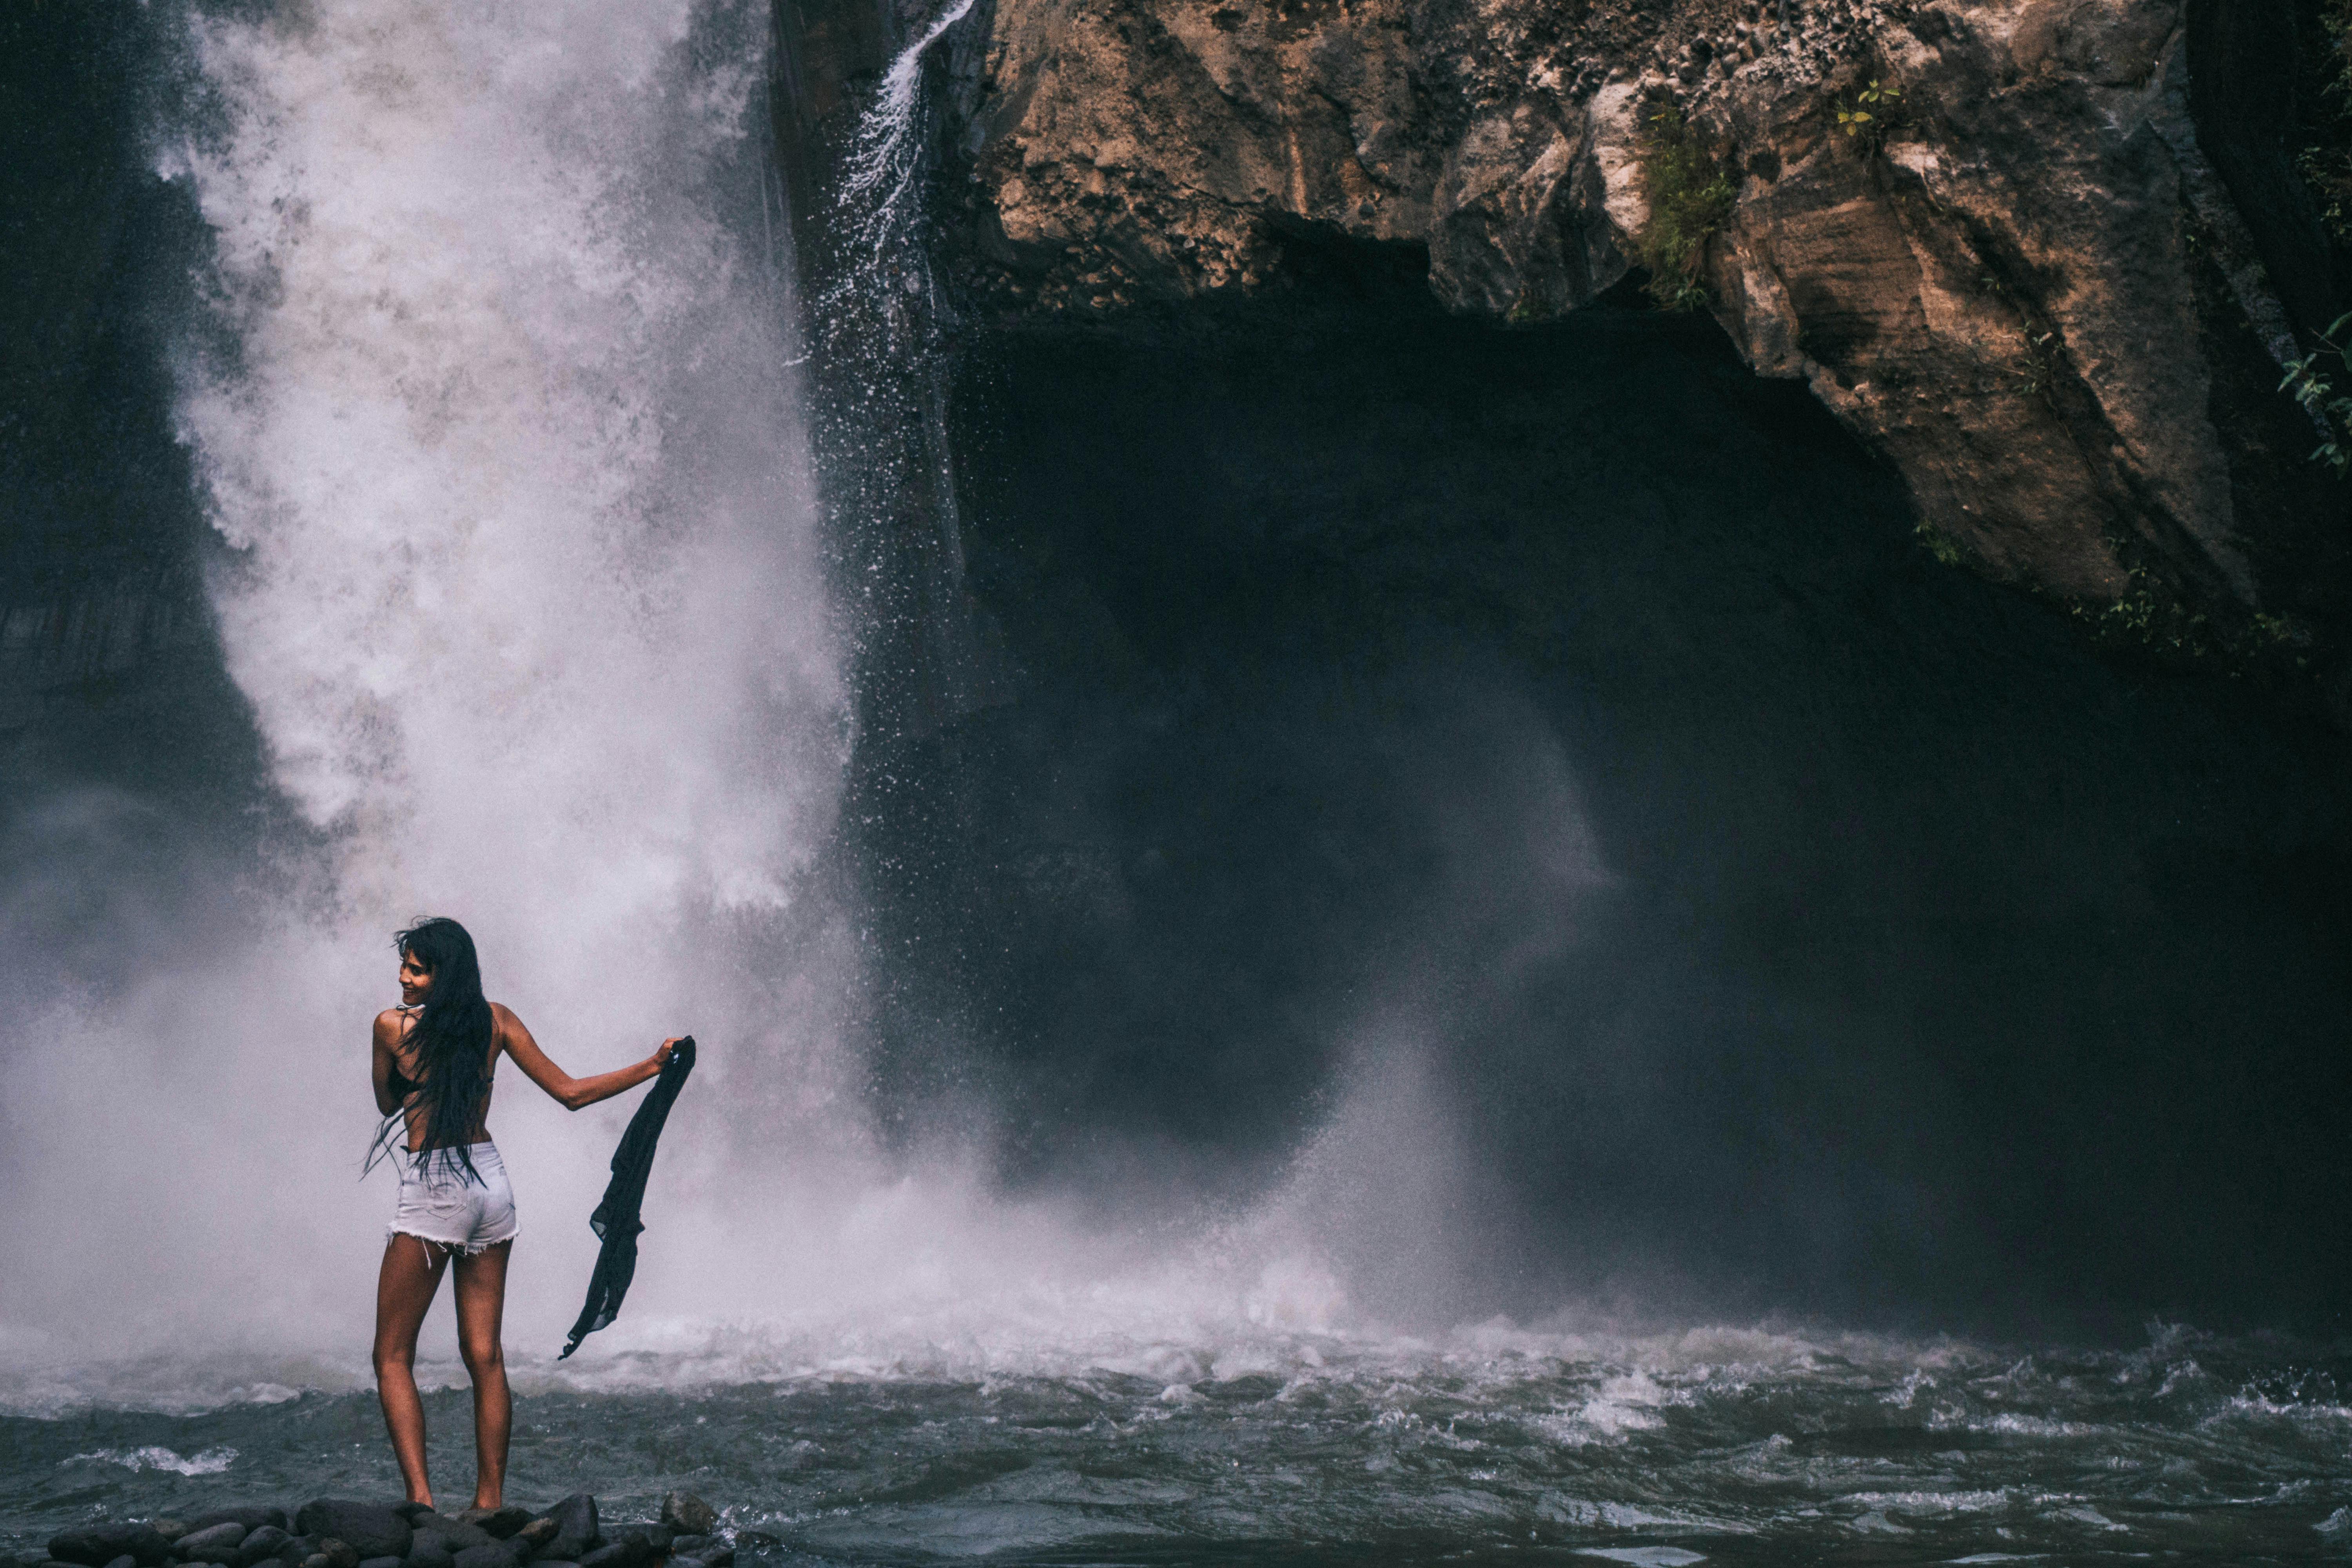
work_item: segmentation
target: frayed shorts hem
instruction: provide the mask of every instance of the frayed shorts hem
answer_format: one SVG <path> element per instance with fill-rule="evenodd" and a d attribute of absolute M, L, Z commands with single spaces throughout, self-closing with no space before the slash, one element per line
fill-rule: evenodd
<path fill-rule="evenodd" d="M 387 1226 L 387 1240 L 402 1236 L 411 1237 L 432 1247 L 440 1247 L 452 1256 L 476 1257 L 492 1247 L 510 1243 L 517 1238 L 520 1229 L 506 1236 L 489 1239 L 453 1241 L 394 1225 Z"/>

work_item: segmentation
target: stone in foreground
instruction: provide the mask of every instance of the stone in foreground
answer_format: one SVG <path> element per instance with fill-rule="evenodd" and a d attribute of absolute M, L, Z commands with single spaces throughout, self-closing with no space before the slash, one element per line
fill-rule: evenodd
<path fill-rule="evenodd" d="M 219 1568 L 230 1568 L 238 1562 L 243 1542 L 252 1531 L 245 1525 L 233 1520 L 194 1529 L 172 1545 L 173 1553 L 186 1562 L 215 1564 Z"/>
<path fill-rule="evenodd" d="M 556 1524 L 554 1533 L 540 1549 L 536 1555 L 544 1560 L 576 1563 L 589 1549 L 599 1534 L 599 1517 L 594 1499 L 587 1494 L 573 1494 L 556 1504 L 546 1515 Z"/>
<path fill-rule="evenodd" d="M 353 1563 L 379 1557 L 405 1558 L 412 1542 L 413 1531 L 407 1520 L 387 1505 L 351 1500 L 320 1499 L 303 1505 L 295 1522 L 300 1533 L 343 1542 L 357 1554 Z"/>
<path fill-rule="evenodd" d="M 659 1515 L 660 1522 L 670 1527 L 681 1536 L 708 1536 L 718 1523 L 717 1510 L 709 1503 L 696 1495 L 680 1491 L 670 1491 L 663 1497 Z"/>
<path fill-rule="evenodd" d="M 150 1526 L 135 1524 L 103 1524 L 65 1531 L 52 1538 L 48 1544 L 49 1556 L 60 1562 L 100 1568 L 123 1556 L 131 1556 L 141 1568 L 155 1568 L 165 1561 L 171 1544 Z"/>

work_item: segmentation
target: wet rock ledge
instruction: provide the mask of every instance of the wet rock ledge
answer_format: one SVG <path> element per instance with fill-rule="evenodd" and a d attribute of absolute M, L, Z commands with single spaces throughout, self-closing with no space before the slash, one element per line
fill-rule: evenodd
<path fill-rule="evenodd" d="M 1710 315 L 1757 375 L 1799 381 L 1909 489 L 1919 544 L 1937 559 L 2064 605 L 2111 650 L 2171 668 L 2283 678 L 2352 730 L 2352 567 L 2346 484 L 2313 455 L 2336 429 L 2282 390 L 2287 365 L 2316 353 L 2344 379 L 2326 330 L 2352 301 L 2352 227 L 2337 235 L 2304 183 L 2301 117 L 2340 64 L 2315 65 L 2316 0 L 983 0 L 941 38 L 929 72 L 940 156 L 933 250 L 965 330 L 1126 335 L 1148 354 L 1171 328 L 1254 306 L 1252 333 L 1318 296 L 1393 312 L 1413 279 L 1445 310 L 1517 329 L 1640 300 Z M 882 67 L 870 3 L 796 0 L 778 6 L 793 91 L 778 92 L 780 147 L 846 145 L 862 97 L 839 86 Z M 939 16 L 945 7 L 903 0 L 886 14 Z"/>
<path fill-rule="evenodd" d="M 292 1511 L 269 1506 L 226 1508 L 188 1519 L 88 1525 L 65 1531 L 49 1540 L 47 1555 L 0 1556 L 0 1568 L 164 1568 L 176 1563 L 226 1568 L 728 1568 L 735 1550 L 709 1502 L 677 1491 L 665 1497 L 656 1522 L 604 1524 L 593 1497 L 576 1493 L 541 1512 L 515 1505 L 446 1517 L 423 1505 L 319 1498 Z"/>

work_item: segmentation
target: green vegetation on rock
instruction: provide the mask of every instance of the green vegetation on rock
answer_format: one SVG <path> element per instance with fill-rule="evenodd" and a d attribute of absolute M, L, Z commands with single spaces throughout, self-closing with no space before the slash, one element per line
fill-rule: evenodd
<path fill-rule="evenodd" d="M 1832 108 L 1837 129 L 1866 154 L 1880 152 L 1889 133 L 1900 121 L 1904 96 L 1899 89 L 1873 77 L 1862 89 L 1839 96 Z"/>
<path fill-rule="evenodd" d="M 2312 455 L 2313 460 L 2326 463 L 2340 476 L 2352 469 L 2352 396 L 2339 393 L 2326 369 L 2326 362 L 2331 358 L 2338 369 L 2352 368 L 2342 334 L 2352 325 L 2352 312 L 2336 320 L 2309 353 L 2287 362 L 2280 390 L 2288 392 L 2327 433 Z"/>
<path fill-rule="evenodd" d="M 1939 564 L 1953 567 L 1964 565 L 1968 557 L 1953 537 L 1931 521 L 1923 519 L 1915 525 L 1915 537 Z"/>
<path fill-rule="evenodd" d="M 2305 142 L 2297 154 L 2294 166 L 2319 205 L 2323 220 L 2337 241 L 2352 245 L 2352 0 L 2326 0 L 2316 22 L 2326 48 L 2325 84 L 2317 93 L 2304 92 L 2307 104 L 2300 138 Z"/>
<path fill-rule="evenodd" d="M 1703 276 L 1706 242 L 1730 216 L 1736 192 L 1727 170 L 1713 156 L 1678 108 L 1666 104 L 1648 115 L 1643 140 L 1643 171 L 1650 214 L 1636 241 L 1638 258 L 1649 274 L 1648 291 L 1660 305 L 1674 310 L 1693 310 L 1707 303 L 1708 293 Z"/>

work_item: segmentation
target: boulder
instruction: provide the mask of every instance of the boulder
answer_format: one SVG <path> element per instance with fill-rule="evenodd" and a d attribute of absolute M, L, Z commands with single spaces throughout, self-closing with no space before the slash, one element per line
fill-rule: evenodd
<path fill-rule="evenodd" d="M 510 1547 L 501 1542 L 493 1542 L 487 1544 L 467 1547 L 453 1554 L 455 1568 L 520 1568 L 520 1558 Z"/>
<path fill-rule="evenodd" d="M 492 1543 L 493 1538 L 478 1526 L 445 1517 L 428 1510 L 416 1516 L 413 1527 L 417 1535 L 430 1534 L 439 1538 L 447 1551 L 453 1553 L 469 1547 Z"/>
<path fill-rule="evenodd" d="M 689 1552 L 674 1552 L 673 1563 L 699 1563 L 706 1568 L 723 1568 L 734 1561 L 735 1551 L 732 1545 L 716 1537 L 702 1538 L 703 1543 Z"/>
<path fill-rule="evenodd" d="M 536 1552 L 554 1538 L 558 1529 L 557 1521 L 550 1516 L 542 1515 L 529 1521 L 509 1539 L 509 1544 L 520 1553 L 527 1555 Z"/>
<path fill-rule="evenodd" d="M 414 1533 L 407 1520 L 387 1505 L 348 1500 L 317 1499 L 302 1506 L 296 1523 L 300 1532 L 343 1542 L 356 1552 L 356 1561 L 383 1557 L 405 1557 Z"/>
<path fill-rule="evenodd" d="M 263 1562 L 278 1558 L 295 1540 L 289 1531 L 278 1525 L 265 1524 L 249 1531 L 240 1544 L 235 1558 L 236 1568 L 253 1568 Z"/>
<path fill-rule="evenodd" d="M 409 1568 L 452 1568 L 455 1552 L 446 1538 L 436 1531 L 419 1531 L 414 1535 L 411 1550 L 406 1560 Z"/>
<path fill-rule="evenodd" d="M 136 1559 L 127 1554 L 117 1558 L 108 1564 L 105 1568 L 135 1568 Z"/>
<path fill-rule="evenodd" d="M 580 1568 L 639 1568 L 652 1559 L 647 1544 L 641 1537 L 625 1536 L 590 1552 L 579 1559 Z"/>
<path fill-rule="evenodd" d="M 660 1509 L 659 1520 L 680 1535 L 705 1536 L 714 1530 L 718 1521 L 717 1510 L 695 1494 L 674 1490 L 664 1495 Z"/>
<path fill-rule="evenodd" d="M 494 1509 L 467 1509 L 458 1516 L 459 1521 L 476 1526 L 495 1539 L 504 1540 L 511 1537 L 530 1522 L 533 1516 L 529 1510 L 514 1505 L 508 1505 Z"/>
<path fill-rule="evenodd" d="M 190 1528 L 188 1524 L 177 1519 L 159 1519 L 152 1521 L 151 1526 L 168 1542 L 176 1540 L 186 1533 Z"/>
<path fill-rule="evenodd" d="M 239 1561 L 239 1552 L 245 1540 L 253 1531 L 246 1525 L 233 1520 L 200 1526 L 192 1525 L 190 1531 L 171 1545 L 172 1554 L 186 1562 L 216 1564 L 230 1568 Z"/>
<path fill-rule="evenodd" d="M 210 1528 L 225 1522 L 236 1522 L 249 1531 L 268 1527 L 288 1530 L 291 1523 L 284 1509 L 272 1506 L 247 1506 L 210 1510 L 188 1519 L 185 1531 L 191 1532 Z"/>
<path fill-rule="evenodd" d="M 557 1526 L 552 1536 L 541 1545 L 535 1555 L 540 1561 L 551 1560 L 575 1563 L 587 1552 L 599 1534 L 599 1520 L 594 1498 L 587 1494 L 575 1494 L 561 1500 L 545 1515 Z"/>
<path fill-rule="evenodd" d="M 402 1568 L 403 1559 L 398 1558 L 380 1557 L 362 1560 L 360 1568 Z"/>
<path fill-rule="evenodd" d="M 172 1544 L 150 1526 L 141 1524 L 110 1523 L 83 1527 L 60 1533 L 48 1542 L 48 1556 L 57 1560 L 90 1568 L 104 1568 L 124 1555 L 131 1557 L 140 1568 L 155 1568 L 165 1561 Z"/>
<path fill-rule="evenodd" d="M 643 1542 L 648 1550 L 648 1557 L 656 1558 L 669 1554 L 674 1541 L 678 1532 L 669 1525 L 660 1523 L 627 1525 L 617 1532 L 619 1538 L 633 1539 Z"/>
<path fill-rule="evenodd" d="M 362 1560 L 358 1550 L 349 1542 L 334 1537 L 326 1537 L 320 1541 L 317 1557 L 324 1559 L 324 1568 L 357 1568 Z M 306 1567 L 310 1561 L 306 1558 Z"/>

